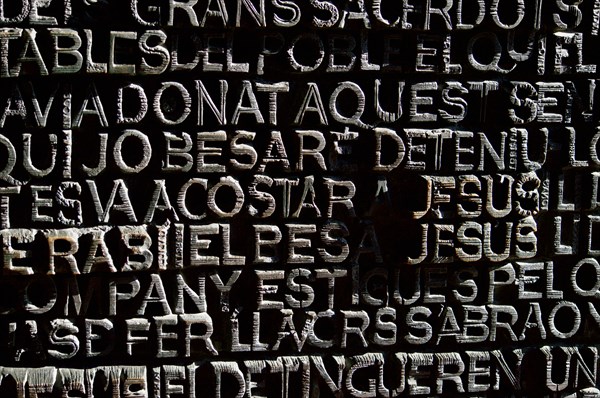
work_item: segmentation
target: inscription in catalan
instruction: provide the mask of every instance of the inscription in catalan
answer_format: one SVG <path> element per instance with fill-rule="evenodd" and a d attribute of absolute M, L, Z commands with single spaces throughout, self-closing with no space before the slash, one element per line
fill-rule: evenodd
<path fill-rule="evenodd" d="M 600 397 L 600 174 L 598 90 L 600 0 L 0 0 L 0 240 L 2 251 L 0 286 L 0 398 L 86 397 L 90 398 L 297 397 L 505 396 Z"/>

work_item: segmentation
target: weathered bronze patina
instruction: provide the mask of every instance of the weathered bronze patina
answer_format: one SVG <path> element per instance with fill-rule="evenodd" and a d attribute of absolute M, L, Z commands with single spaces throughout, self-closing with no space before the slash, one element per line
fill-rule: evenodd
<path fill-rule="evenodd" d="M 0 0 L 0 235 L 2 246 L 2 275 L 0 279 L 0 398 L 264 397 L 535 396 L 567 397 L 600 396 L 598 371 L 600 336 L 600 176 L 598 90 L 600 0 Z"/>

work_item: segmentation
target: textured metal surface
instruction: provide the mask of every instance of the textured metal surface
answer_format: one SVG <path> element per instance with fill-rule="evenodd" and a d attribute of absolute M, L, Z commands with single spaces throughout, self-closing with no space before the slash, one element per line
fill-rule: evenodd
<path fill-rule="evenodd" d="M 0 233 L 3 257 L 0 284 L 0 397 L 119 397 L 516 396 L 597 397 L 600 324 L 600 215 L 597 90 L 599 0 L 0 0 Z"/>

